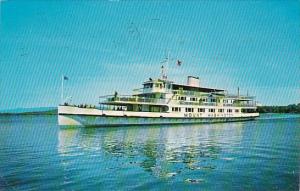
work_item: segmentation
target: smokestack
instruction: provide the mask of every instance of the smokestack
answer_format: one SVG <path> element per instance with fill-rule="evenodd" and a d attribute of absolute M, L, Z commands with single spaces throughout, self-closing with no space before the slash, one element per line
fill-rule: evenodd
<path fill-rule="evenodd" d="M 199 77 L 189 76 L 188 75 L 187 85 L 190 86 L 196 87 L 200 87 L 200 82 Z"/>

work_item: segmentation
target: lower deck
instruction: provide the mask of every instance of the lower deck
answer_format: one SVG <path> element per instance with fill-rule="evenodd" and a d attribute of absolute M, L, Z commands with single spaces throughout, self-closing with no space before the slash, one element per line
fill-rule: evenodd
<path fill-rule="evenodd" d="M 94 108 L 81 108 L 69 106 L 59 106 L 58 111 L 58 119 L 59 125 L 71 125 L 94 126 L 112 126 L 135 125 L 152 125 L 175 124 L 185 124 L 208 123 L 224 122 L 241 121 L 250 120 L 254 119 L 260 115 L 257 113 L 242 113 L 234 114 L 202 113 L 171 113 L 149 112 L 141 112 L 119 111 L 101 110 Z"/>

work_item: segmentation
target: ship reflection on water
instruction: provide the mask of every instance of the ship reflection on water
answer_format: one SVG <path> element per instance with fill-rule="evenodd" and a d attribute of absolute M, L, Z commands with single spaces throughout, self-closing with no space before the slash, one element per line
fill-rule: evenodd
<path fill-rule="evenodd" d="M 17 116 L 0 116 L 1 125 L 0 132 L 0 189 L 29 190 L 263 190 L 299 190 L 300 126 L 300 116 L 279 115 L 263 116 L 257 120 L 245 122 L 175 126 L 164 126 L 100 128 L 69 128 L 64 128 L 57 126 L 57 116 Z"/>
<path fill-rule="evenodd" d="M 229 123 L 227 124 L 213 124 L 189 126 L 161 126 L 139 127 L 101 128 L 61 128 L 58 134 L 58 151 L 63 160 L 64 157 L 70 157 L 74 155 L 83 155 L 95 158 L 96 167 L 108 173 L 116 173 L 115 169 L 135 170 L 139 171 L 141 169 L 152 176 L 162 179 L 166 179 L 174 177 L 180 177 L 185 181 L 196 183 L 204 179 L 194 179 L 193 171 L 201 172 L 202 177 L 220 167 L 223 163 L 234 160 L 233 149 L 237 148 L 241 145 L 243 130 L 243 123 Z"/>

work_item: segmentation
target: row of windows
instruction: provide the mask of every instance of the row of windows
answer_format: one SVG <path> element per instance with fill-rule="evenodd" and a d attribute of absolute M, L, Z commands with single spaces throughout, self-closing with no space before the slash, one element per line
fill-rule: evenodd
<path fill-rule="evenodd" d="M 151 84 L 145 84 L 144 87 L 145 89 L 150 88 L 154 88 L 152 87 L 158 88 L 162 88 L 160 89 L 164 88 L 171 89 L 171 85 L 169 84 L 165 85 L 167 84 L 158 83 L 154 83 L 156 84 L 149 83 Z"/>
<path fill-rule="evenodd" d="M 215 113 L 216 111 L 216 109 L 211 109 L 199 108 L 198 107 L 197 112 L 202 113 L 206 112 L 204 111 L 206 110 L 210 113 Z M 181 108 L 179 107 L 172 107 L 172 111 L 175 112 L 181 112 Z M 185 112 L 194 112 L 194 110 L 196 113 L 196 110 L 193 109 L 195 108 L 185 108 Z M 218 113 L 224 113 L 225 110 L 223 109 L 218 109 L 218 111 L 217 109 Z M 227 109 L 227 111 L 226 109 L 227 113 L 231 113 L 234 111 L 231 109 Z M 241 111 L 238 109 L 233 110 L 237 113 L 238 113 Z"/>
<path fill-rule="evenodd" d="M 182 100 L 186 101 L 188 99 L 186 97 L 181 96 L 177 97 L 178 100 Z M 207 102 L 209 100 L 205 98 L 199 98 L 199 101 L 203 102 Z M 190 101 L 198 101 L 198 98 L 194 97 L 192 97 L 191 96 Z M 216 99 L 213 99 L 210 101 L 215 102 L 216 102 Z"/>
<path fill-rule="evenodd" d="M 207 102 L 209 101 L 209 99 L 205 98 L 202 98 L 190 97 L 189 101 L 194 101 Z M 181 96 L 177 97 L 178 100 L 182 100 L 186 101 L 187 99 L 187 97 Z M 223 103 L 233 103 L 233 100 L 223 100 Z M 214 99 L 210 99 L 210 103 L 211 102 L 218 102 L 216 101 L 220 102 L 221 101 L 216 99 L 212 98 Z"/>
<path fill-rule="evenodd" d="M 233 100 L 223 100 L 223 103 L 233 103 Z"/>

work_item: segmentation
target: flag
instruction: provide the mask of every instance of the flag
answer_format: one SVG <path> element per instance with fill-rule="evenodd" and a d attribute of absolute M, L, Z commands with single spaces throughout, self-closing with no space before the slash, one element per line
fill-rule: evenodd
<path fill-rule="evenodd" d="M 64 81 L 65 80 L 69 80 L 70 79 L 66 76 L 63 76 Z"/>
<path fill-rule="evenodd" d="M 177 61 L 177 66 L 181 66 L 182 61 L 178 60 Z"/>

